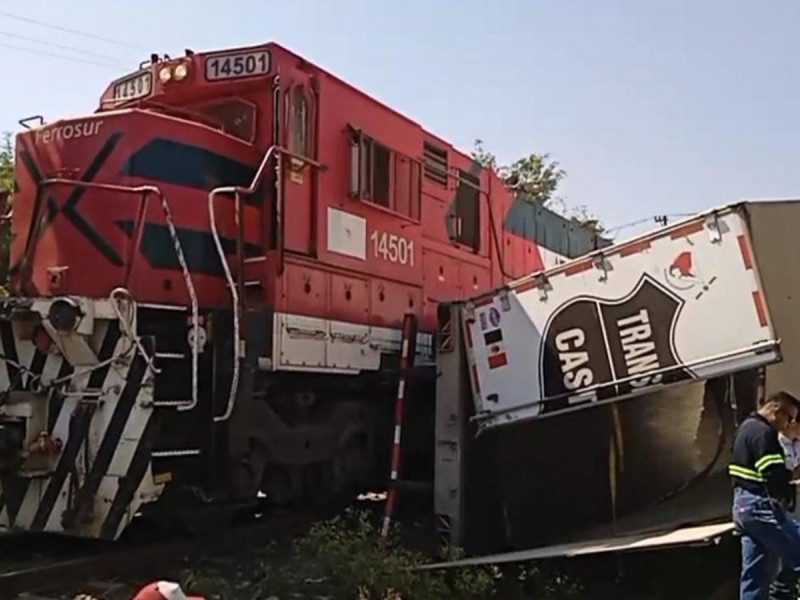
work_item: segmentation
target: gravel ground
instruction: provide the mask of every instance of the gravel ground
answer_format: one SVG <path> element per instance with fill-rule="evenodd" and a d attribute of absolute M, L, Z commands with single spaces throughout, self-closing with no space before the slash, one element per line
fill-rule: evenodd
<path fill-rule="evenodd" d="M 81 594 L 102 600 L 130 600 L 135 592 L 150 581 L 161 579 L 180 582 L 184 591 L 205 596 L 210 599 L 229 600 L 281 600 L 285 599 L 308 600 L 324 600 L 336 597 L 324 580 L 304 577 L 302 572 L 297 572 L 297 563 L 286 560 L 292 548 L 272 545 L 246 547 L 241 553 L 223 557 L 205 557 L 188 562 L 184 558 L 164 567 L 147 580 L 139 578 L 107 581 L 90 581 L 82 585 L 61 590 L 45 595 L 23 594 L 17 596 L 17 600 L 71 600 Z"/>
<path fill-rule="evenodd" d="M 101 600 L 130 600 L 137 590 L 151 581 L 161 579 L 180 582 L 185 592 L 203 596 L 209 600 L 391 600 L 497 598 L 544 600 L 577 599 L 598 600 L 730 600 L 735 597 L 736 556 L 737 548 L 674 551 L 622 557 L 608 556 L 512 567 L 504 570 L 486 569 L 451 576 L 446 580 L 408 582 L 408 565 L 418 560 L 402 550 L 388 555 L 377 549 L 374 516 L 352 522 L 324 523 L 299 539 L 254 543 L 224 556 L 200 556 L 189 560 L 181 556 L 149 574 L 149 579 L 123 579 L 111 581 L 90 581 L 80 586 L 44 595 L 18 595 L 18 600 L 73 600 L 79 593 Z M 419 537 L 424 525 L 418 523 L 416 527 L 406 526 L 404 539 Z M 414 591 L 402 595 L 386 590 L 404 586 Z"/>

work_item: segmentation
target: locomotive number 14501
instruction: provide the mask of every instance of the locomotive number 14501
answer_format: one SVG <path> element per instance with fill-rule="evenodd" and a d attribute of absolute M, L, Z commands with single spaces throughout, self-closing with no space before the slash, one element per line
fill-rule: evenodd
<path fill-rule="evenodd" d="M 414 242 L 403 237 L 385 232 L 373 231 L 371 236 L 373 256 L 377 258 L 379 257 L 390 262 L 405 265 L 414 266 Z"/>

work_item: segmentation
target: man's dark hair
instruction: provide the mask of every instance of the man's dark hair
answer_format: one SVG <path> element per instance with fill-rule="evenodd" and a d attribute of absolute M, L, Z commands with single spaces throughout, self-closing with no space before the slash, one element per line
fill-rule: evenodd
<path fill-rule="evenodd" d="M 763 404 L 772 403 L 776 403 L 791 404 L 800 411 L 800 399 L 789 393 L 785 391 L 780 391 L 773 394 L 766 398 Z"/>

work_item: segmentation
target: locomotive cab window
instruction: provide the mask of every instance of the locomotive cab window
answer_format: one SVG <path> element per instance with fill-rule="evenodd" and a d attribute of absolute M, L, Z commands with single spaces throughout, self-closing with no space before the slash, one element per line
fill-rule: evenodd
<path fill-rule="evenodd" d="M 350 190 L 351 196 L 382 207 L 415 220 L 419 218 L 420 188 L 419 174 L 420 170 L 419 163 L 391 149 L 359 131 L 355 131 L 351 143 L 351 183 Z"/>
<path fill-rule="evenodd" d="M 239 99 L 228 99 L 195 107 L 194 110 L 218 124 L 224 132 L 252 144 L 255 137 L 256 125 L 256 108 L 252 103 Z"/>

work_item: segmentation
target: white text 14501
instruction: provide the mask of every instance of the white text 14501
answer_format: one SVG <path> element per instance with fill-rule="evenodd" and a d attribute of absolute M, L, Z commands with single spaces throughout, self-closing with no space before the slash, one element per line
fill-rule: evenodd
<path fill-rule="evenodd" d="M 397 263 L 404 265 L 414 266 L 414 242 L 396 234 L 389 234 L 386 232 L 373 231 L 371 238 L 373 249 L 373 256 L 378 257 L 393 263 Z"/>

